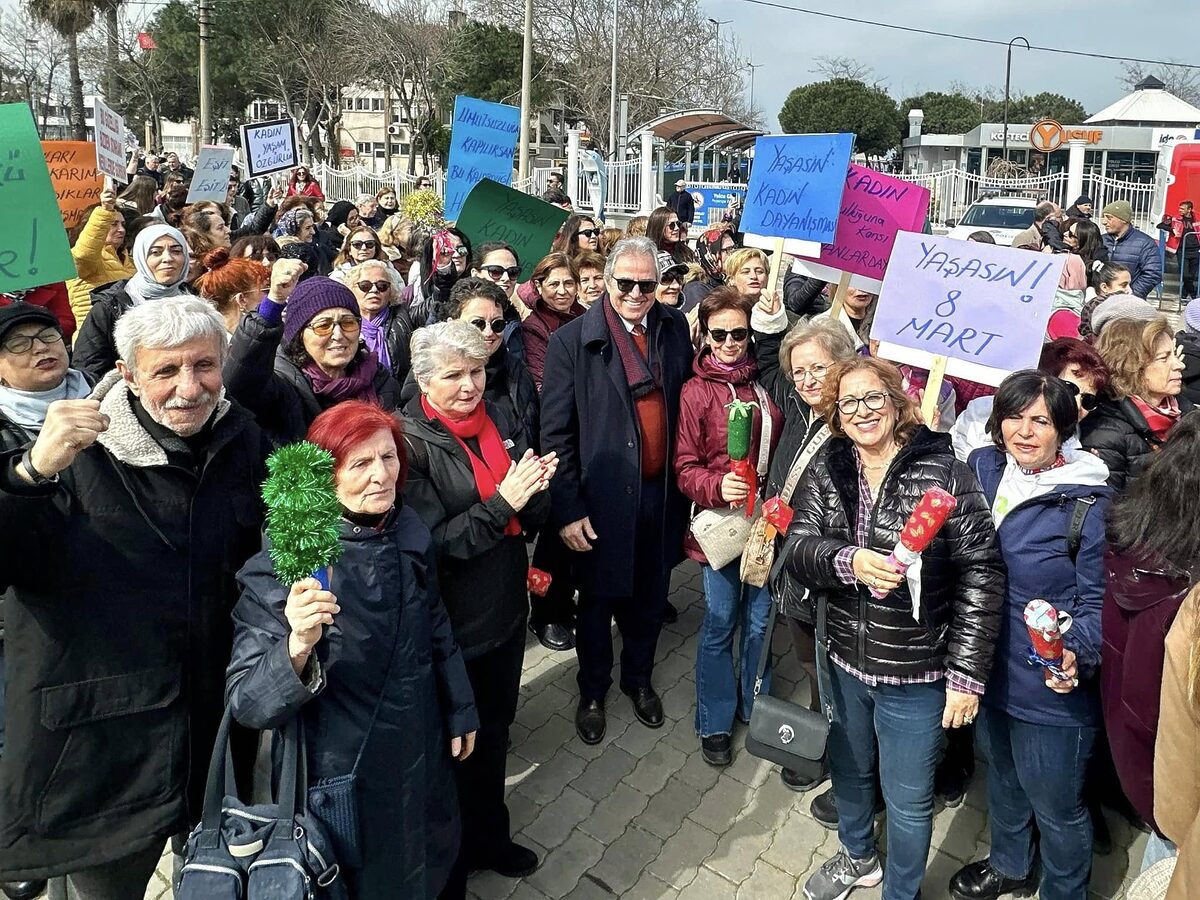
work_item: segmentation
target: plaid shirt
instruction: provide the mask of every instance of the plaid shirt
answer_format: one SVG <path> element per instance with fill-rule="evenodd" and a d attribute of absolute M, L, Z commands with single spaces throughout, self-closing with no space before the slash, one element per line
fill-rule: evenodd
<path fill-rule="evenodd" d="M 958 692 L 982 696 L 986 686 L 981 682 L 949 669 L 905 676 L 873 675 L 860 671 L 831 651 L 829 655 L 831 660 L 841 668 L 869 686 L 875 687 L 881 684 L 896 686 L 910 684 L 925 684 L 947 679 L 949 688 Z M 855 535 L 856 546 L 846 546 L 835 555 L 834 565 L 837 576 L 846 585 L 856 585 L 857 579 L 853 570 L 852 559 L 857 550 L 870 547 L 869 528 L 874 502 L 861 460 L 856 451 L 856 459 L 858 463 L 859 497 Z"/>

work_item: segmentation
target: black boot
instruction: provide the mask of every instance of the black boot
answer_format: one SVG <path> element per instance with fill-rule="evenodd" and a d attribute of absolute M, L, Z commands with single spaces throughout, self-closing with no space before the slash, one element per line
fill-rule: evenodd
<path fill-rule="evenodd" d="M 45 880 L 10 882 L 0 883 L 0 889 L 9 900 L 32 900 L 42 894 L 48 884 Z"/>
<path fill-rule="evenodd" d="M 1004 876 L 991 867 L 989 858 L 962 867 L 952 878 L 949 887 L 951 895 L 958 900 L 995 900 L 1005 894 L 1030 895 L 1036 886 L 1032 872 L 1023 878 L 1017 879 Z"/>

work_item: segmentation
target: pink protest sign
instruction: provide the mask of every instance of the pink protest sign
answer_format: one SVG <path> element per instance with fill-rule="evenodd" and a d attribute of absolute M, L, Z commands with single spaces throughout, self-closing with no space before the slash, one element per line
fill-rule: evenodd
<path fill-rule="evenodd" d="M 817 259 L 797 258 L 794 264 L 795 271 L 833 282 L 837 282 L 843 272 L 851 272 L 851 286 L 875 293 L 879 293 L 897 233 L 901 231 L 922 232 L 930 198 L 930 192 L 922 187 L 852 163 L 848 169 L 834 244 L 821 244 L 821 253 Z"/>

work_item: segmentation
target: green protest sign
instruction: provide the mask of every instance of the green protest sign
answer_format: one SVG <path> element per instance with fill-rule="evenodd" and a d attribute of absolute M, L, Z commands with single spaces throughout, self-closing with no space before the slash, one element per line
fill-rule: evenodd
<path fill-rule="evenodd" d="M 556 234 L 569 215 L 567 211 L 526 194 L 488 179 L 483 179 L 474 186 L 468 195 L 455 225 L 469 237 L 474 247 L 489 241 L 502 241 L 512 245 L 521 262 L 523 277 L 527 277 L 539 260 L 549 252 Z"/>
<path fill-rule="evenodd" d="M 0 219 L 0 292 L 18 290 L 76 277 L 76 271 L 46 161 L 30 108 L 25 104 L 0 104 L 0 171 L 0 208 L 6 212 Z"/>

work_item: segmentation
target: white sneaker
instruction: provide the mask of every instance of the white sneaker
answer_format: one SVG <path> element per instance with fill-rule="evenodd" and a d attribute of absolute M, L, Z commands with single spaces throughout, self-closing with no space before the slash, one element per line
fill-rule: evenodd
<path fill-rule="evenodd" d="M 808 879 L 804 887 L 805 900 L 842 900 L 858 887 L 872 887 L 877 885 L 883 880 L 883 871 L 877 853 L 872 852 L 868 858 L 856 860 L 843 848 Z"/>

